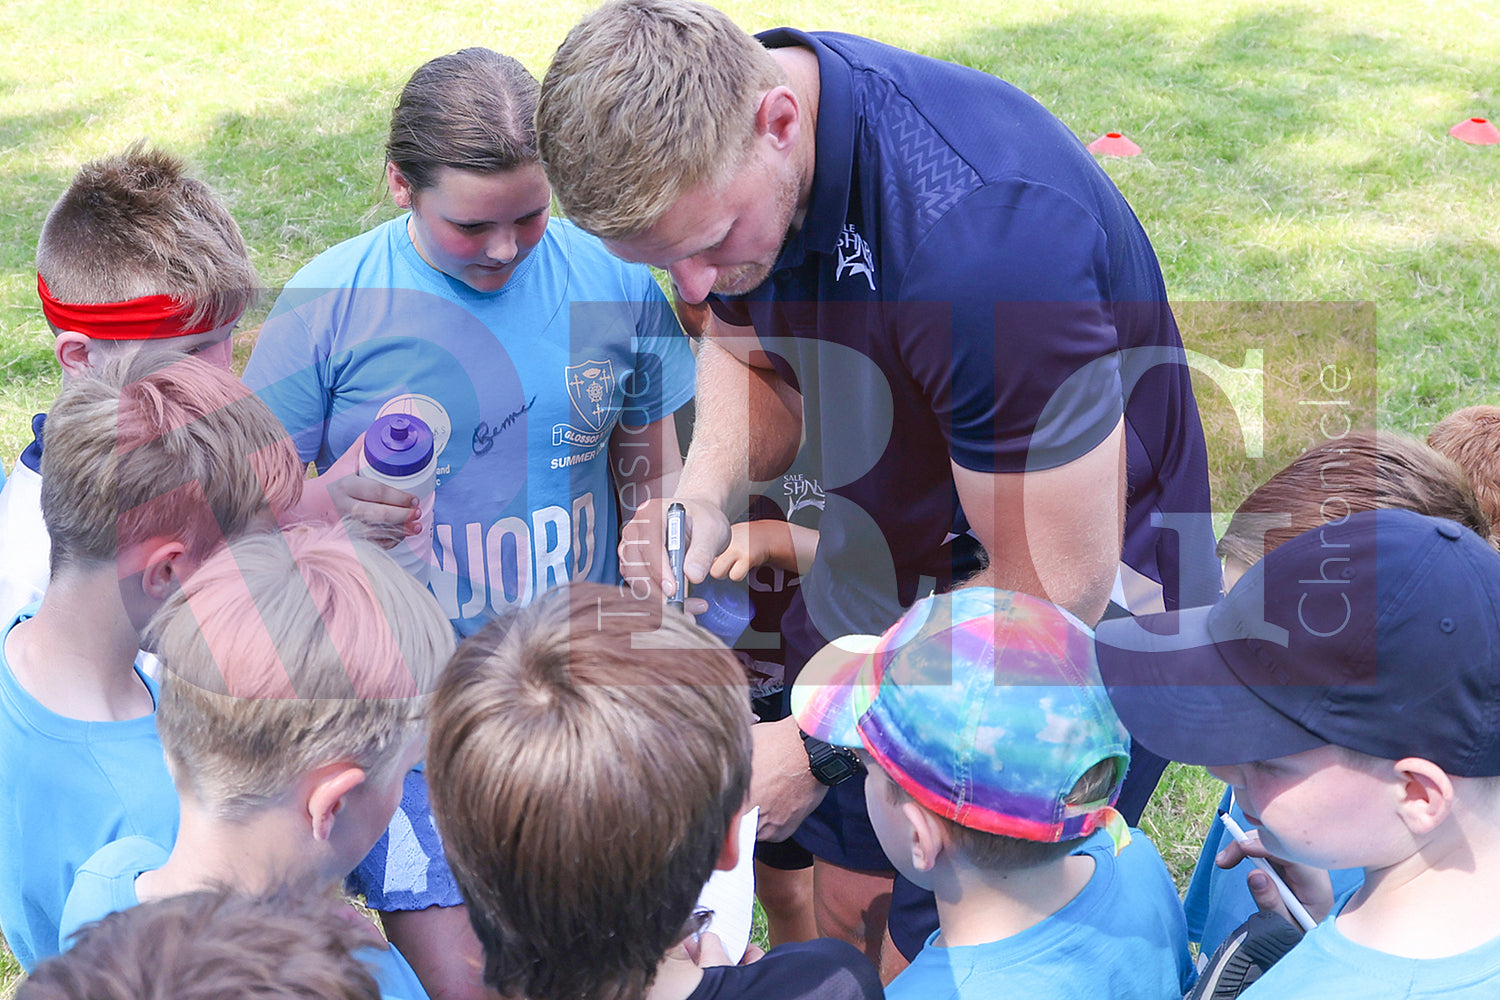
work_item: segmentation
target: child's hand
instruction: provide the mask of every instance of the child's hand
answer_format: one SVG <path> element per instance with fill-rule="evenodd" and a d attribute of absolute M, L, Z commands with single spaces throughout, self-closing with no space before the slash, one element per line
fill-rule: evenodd
<path fill-rule="evenodd" d="M 763 563 L 767 557 L 765 552 L 756 548 L 757 538 L 764 540 L 764 533 L 750 530 L 754 522 L 737 522 L 731 526 L 731 535 L 728 547 L 715 559 L 710 568 L 710 576 L 720 579 L 727 578 L 737 581 L 744 580 L 750 569 Z"/>
<path fill-rule="evenodd" d="M 1221 868 L 1228 869 L 1251 857 L 1263 858 L 1270 862 L 1292 893 L 1303 905 L 1314 920 L 1320 922 L 1331 912 L 1334 902 L 1331 878 L 1326 870 L 1277 858 L 1267 852 L 1260 840 L 1258 831 L 1250 830 L 1245 845 L 1233 840 L 1216 856 L 1215 863 Z M 1278 914 L 1294 927 L 1298 926 L 1270 877 L 1265 872 L 1255 869 L 1247 874 L 1247 884 L 1259 910 Z"/>
<path fill-rule="evenodd" d="M 350 448 L 321 475 L 305 484 L 302 499 L 284 520 L 314 520 L 329 521 L 345 517 L 353 518 L 371 529 L 367 536 L 373 542 L 387 548 L 393 547 L 405 537 L 421 531 L 421 509 L 415 496 L 358 475 L 359 460 L 365 438 L 362 433 Z"/>

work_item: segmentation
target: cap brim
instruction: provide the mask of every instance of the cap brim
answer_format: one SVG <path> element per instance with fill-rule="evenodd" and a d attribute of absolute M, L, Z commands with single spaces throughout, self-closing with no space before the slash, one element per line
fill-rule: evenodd
<path fill-rule="evenodd" d="M 1151 751 L 1170 760 L 1199 765 L 1229 765 L 1276 758 L 1322 746 L 1327 743 L 1267 703 L 1236 675 L 1227 657 L 1228 647 L 1248 641 L 1241 639 L 1215 641 L 1208 626 L 1212 606 L 1101 622 L 1096 630 L 1096 650 L 1100 671 L 1115 710 L 1133 737 Z"/>
<path fill-rule="evenodd" d="M 857 721 L 868 707 L 874 694 L 873 655 L 882 637 L 870 635 L 850 635 L 830 642 L 809 660 L 799 673 L 791 694 L 792 712 L 802 732 L 832 745 L 860 749 L 863 745 L 858 730 Z"/>

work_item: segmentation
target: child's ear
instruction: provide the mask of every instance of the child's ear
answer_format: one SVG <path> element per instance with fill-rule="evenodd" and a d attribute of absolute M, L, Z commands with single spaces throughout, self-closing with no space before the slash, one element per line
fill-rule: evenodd
<path fill-rule="evenodd" d="M 94 344 L 91 338 L 83 334 L 71 331 L 57 331 L 54 342 L 54 353 L 65 375 L 75 377 L 90 371 L 94 364 Z"/>
<path fill-rule="evenodd" d="M 721 848 L 721 852 L 715 864 L 715 870 L 726 871 L 732 870 L 739 862 L 740 856 L 739 835 L 741 826 L 749 805 L 745 805 L 735 814 L 729 826 L 724 843 Z"/>
<path fill-rule="evenodd" d="M 1398 812 L 1412 834 L 1422 836 L 1431 833 L 1450 815 L 1454 798 L 1454 789 L 1452 781 L 1445 771 L 1435 763 L 1422 758 L 1408 757 L 1395 762 L 1393 768 L 1402 784 Z"/>
<path fill-rule="evenodd" d="M 901 809 L 910 826 L 910 847 L 912 864 L 919 871 L 932 871 L 946 844 L 945 832 L 941 821 L 936 815 L 914 802 L 904 802 Z"/>
<path fill-rule="evenodd" d="M 413 187 L 396 164 L 388 161 L 386 165 L 386 173 L 388 186 L 394 202 L 398 208 L 408 210 L 412 208 Z"/>
<path fill-rule="evenodd" d="M 142 588 L 146 595 L 156 601 L 164 601 L 181 585 L 182 579 L 188 569 L 185 544 L 179 540 L 153 540 L 148 546 L 144 561 L 144 570 L 142 576 Z"/>
<path fill-rule="evenodd" d="M 310 820 L 313 837 L 317 840 L 327 842 L 331 837 L 337 815 L 344 806 L 346 798 L 352 791 L 366 780 L 366 771 L 352 764 L 345 762 L 323 766 L 310 776 L 306 807 Z"/>

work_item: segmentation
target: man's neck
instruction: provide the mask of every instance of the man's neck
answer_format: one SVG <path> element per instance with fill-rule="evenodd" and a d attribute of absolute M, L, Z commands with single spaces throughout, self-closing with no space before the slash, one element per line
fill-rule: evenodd
<path fill-rule="evenodd" d="M 1089 854 L 1074 854 L 1037 866 L 1005 872 L 981 871 L 963 864 L 946 866 L 944 871 L 934 873 L 933 890 L 936 896 L 941 931 L 936 943 L 943 947 L 976 945 L 996 942 L 1023 932 L 1057 912 L 1080 893 L 1093 875 L 1095 861 Z"/>
<path fill-rule="evenodd" d="M 18 683 L 45 708 L 59 715 L 84 721 L 121 721 L 148 715 L 154 710 L 153 698 L 134 668 L 140 639 L 121 601 L 113 566 L 98 571 L 76 570 L 60 573 L 52 582 L 35 616 L 12 627 L 5 640 L 5 657 Z"/>
<path fill-rule="evenodd" d="M 801 229 L 808 211 L 815 177 L 816 155 L 816 138 L 821 88 L 821 78 L 817 54 L 810 49 L 799 46 L 789 46 L 769 50 L 771 55 L 781 66 L 787 77 L 787 84 L 796 96 L 803 116 L 796 157 L 800 185 L 796 212 L 793 218 L 793 228 Z"/>
<path fill-rule="evenodd" d="M 290 808 L 268 807 L 239 822 L 226 822 L 184 794 L 181 799 L 179 831 L 168 860 L 159 869 L 141 875 L 135 884 L 140 903 L 221 885 L 249 893 L 265 892 L 282 883 L 302 888 L 316 881 L 329 881 L 309 861 L 296 816 Z"/>
<path fill-rule="evenodd" d="M 1500 923 L 1493 901 L 1500 896 L 1500 837 L 1486 824 L 1473 824 L 1467 833 L 1427 844 L 1423 849 L 1396 864 L 1380 869 L 1366 869 L 1366 880 L 1337 917 L 1338 931 L 1357 944 L 1401 957 L 1424 959 L 1451 957 L 1500 937 Z"/>

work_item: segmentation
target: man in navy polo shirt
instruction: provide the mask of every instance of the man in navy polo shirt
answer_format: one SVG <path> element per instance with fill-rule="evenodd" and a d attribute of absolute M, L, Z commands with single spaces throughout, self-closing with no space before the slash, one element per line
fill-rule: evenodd
<path fill-rule="evenodd" d="M 791 669 L 838 635 L 881 632 L 921 595 L 965 581 L 1044 595 L 1092 624 L 1102 616 L 1211 601 L 1217 592 L 1203 437 L 1175 324 L 1152 247 L 1123 198 L 1069 130 L 1027 95 L 991 76 L 856 37 L 778 29 L 752 39 L 716 9 L 687 0 L 617 0 L 584 17 L 560 47 L 543 83 L 538 122 L 542 157 L 565 212 L 622 257 L 667 269 L 685 301 L 710 300 L 716 317 L 699 353 L 698 420 L 676 498 L 691 516 L 686 576 L 697 583 L 729 539 L 728 518 L 743 508 L 751 483 L 782 471 L 801 447 L 827 494 L 817 558 L 784 622 Z M 860 776 L 786 721 L 756 725 L 755 800 L 764 840 L 792 833 L 819 857 L 819 928 L 878 951 L 890 874 L 863 811 Z M 663 504 L 646 505 L 623 533 L 621 565 L 672 590 L 660 560 Z M 1125 812 L 1138 816 L 1161 768 L 1137 760 Z M 892 935 L 908 955 L 921 945 L 921 928 L 892 915 Z"/>

